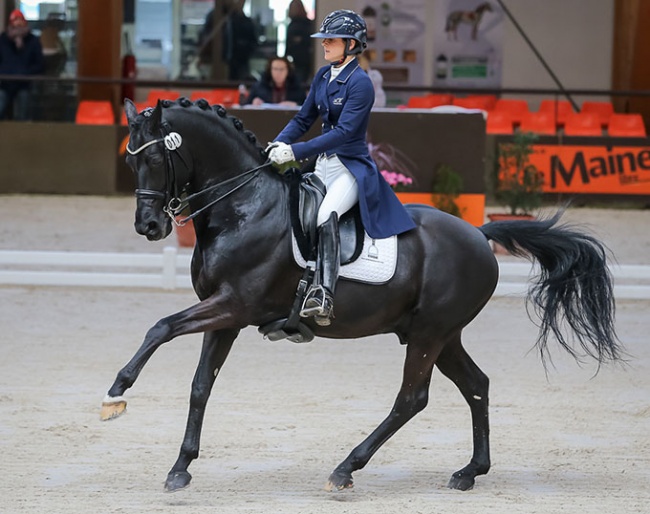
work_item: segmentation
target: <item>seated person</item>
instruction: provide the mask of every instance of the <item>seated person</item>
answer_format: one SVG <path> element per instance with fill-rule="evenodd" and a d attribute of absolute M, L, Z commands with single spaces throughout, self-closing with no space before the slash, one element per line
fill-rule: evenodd
<path fill-rule="evenodd" d="M 303 103 L 306 96 L 303 88 L 297 79 L 294 72 L 292 63 L 285 57 L 276 57 L 269 59 L 266 68 L 259 81 L 254 84 L 251 88 L 247 98 L 243 101 L 243 105 L 248 105 L 277 104 L 287 106 L 296 106 Z"/>

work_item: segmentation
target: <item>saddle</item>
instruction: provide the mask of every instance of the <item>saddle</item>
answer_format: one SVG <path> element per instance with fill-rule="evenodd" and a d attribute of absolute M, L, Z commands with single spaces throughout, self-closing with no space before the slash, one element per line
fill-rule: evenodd
<path fill-rule="evenodd" d="M 326 192 L 325 184 L 312 172 L 303 173 L 295 168 L 290 168 L 284 175 L 290 184 L 289 205 L 292 230 L 300 252 L 307 263 L 297 289 L 292 309 L 288 317 L 280 319 L 259 327 L 258 331 L 272 341 L 287 339 L 293 342 L 310 342 L 314 337 L 313 331 L 301 321 L 299 314 L 305 295 L 314 278 L 318 238 L 317 214 Z M 358 204 L 342 216 L 339 221 L 341 265 L 351 263 L 359 257 L 363 248 L 364 238 L 364 230 Z"/>
<path fill-rule="evenodd" d="M 307 261 L 315 260 L 318 238 L 317 214 L 326 192 L 325 186 L 316 174 L 311 172 L 302 173 L 295 168 L 291 168 L 285 174 L 290 182 L 290 190 L 289 199 L 292 230 L 302 257 Z M 357 259 L 362 251 L 364 238 L 364 230 L 358 204 L 342 215 L 339 221 L 341 265 L 349 264 Z"/>

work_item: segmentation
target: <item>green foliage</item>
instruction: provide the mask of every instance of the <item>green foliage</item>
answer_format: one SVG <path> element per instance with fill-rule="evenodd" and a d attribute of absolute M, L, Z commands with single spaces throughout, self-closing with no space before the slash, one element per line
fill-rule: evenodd
<path fill-rule="evenodd" d="M 464 186 L 462 178 L 450 165 L 445 164 L 441 164 L 435 172 L 432 188 L 433 194 L 433 203 L 438 209 L 458 217 L 462 217 L 462 213 L 456 201 L 462 191 Z"/>
<path fill-rule="evenodd" d="M 497 164 L 495 168 L 495 181 L 494 188 L 496 200 L 502 205 L 508 207 L 511 215 L 529 214 L 541 205 L 542 197 L 543 176 L 536 166 L 530 163 L 530 156 L 533 152 L 533 145 L 539 136 L 530 132 L 516 132 L 511 143 L 500 143 L 498 149 Z"/>

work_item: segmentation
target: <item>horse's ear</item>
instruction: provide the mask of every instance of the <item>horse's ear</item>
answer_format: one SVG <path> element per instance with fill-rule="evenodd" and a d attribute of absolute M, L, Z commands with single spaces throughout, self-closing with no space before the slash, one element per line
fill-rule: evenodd
<path fill-rule="evenodd" d="M 130 99 L 126 98 L 125 97 L 124 106 L 125 112 L 127 119 L 128 122 L 130 123 L 135 120 L 136 117 L 138 113 L 135 105 Z"/>
<path fill-rule="evenodd" d="M 160 99 L 159 99 L 156 106 L 153 110 L 150 117 L 150 122 L 152 127 L 156 129 L 160 127 L 162 120 L 162 104 Z"/>

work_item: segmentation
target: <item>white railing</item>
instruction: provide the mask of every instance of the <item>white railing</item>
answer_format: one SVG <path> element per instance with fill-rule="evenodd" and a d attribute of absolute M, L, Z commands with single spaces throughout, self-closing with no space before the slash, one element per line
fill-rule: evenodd
<path fill-rule="evenodd" d="M 191 288 L 189 269 L 191 256 L 187 254 L 178 254 L 176 247 L 165 247 L 161 254 L 146 254 L 42 251 L 0 251 L 0 284 L 11 285 L 85 286 L 116 287 L 147 287 L 168 289 Z"/>
<path fill-rule="evenodd" d="M 107 287 L 137 287 L 171 289 L 192 288 L 189 272 L 191 256 L 186 253 L 179 253 L 175 247 L 165 247 L 161 254 L 40 251 L 24 251 L 0 250 L 0 285 L 84 286 Z M 615 297 L 622 299 L 650 299 L 650 265 L 616 265 L 611 267 L 615 283 Z M 522 296 L 526 293 L 528 277 L 537 271 L 528 262 L 499 262 L 500 277 L 495 296 Z"/>

